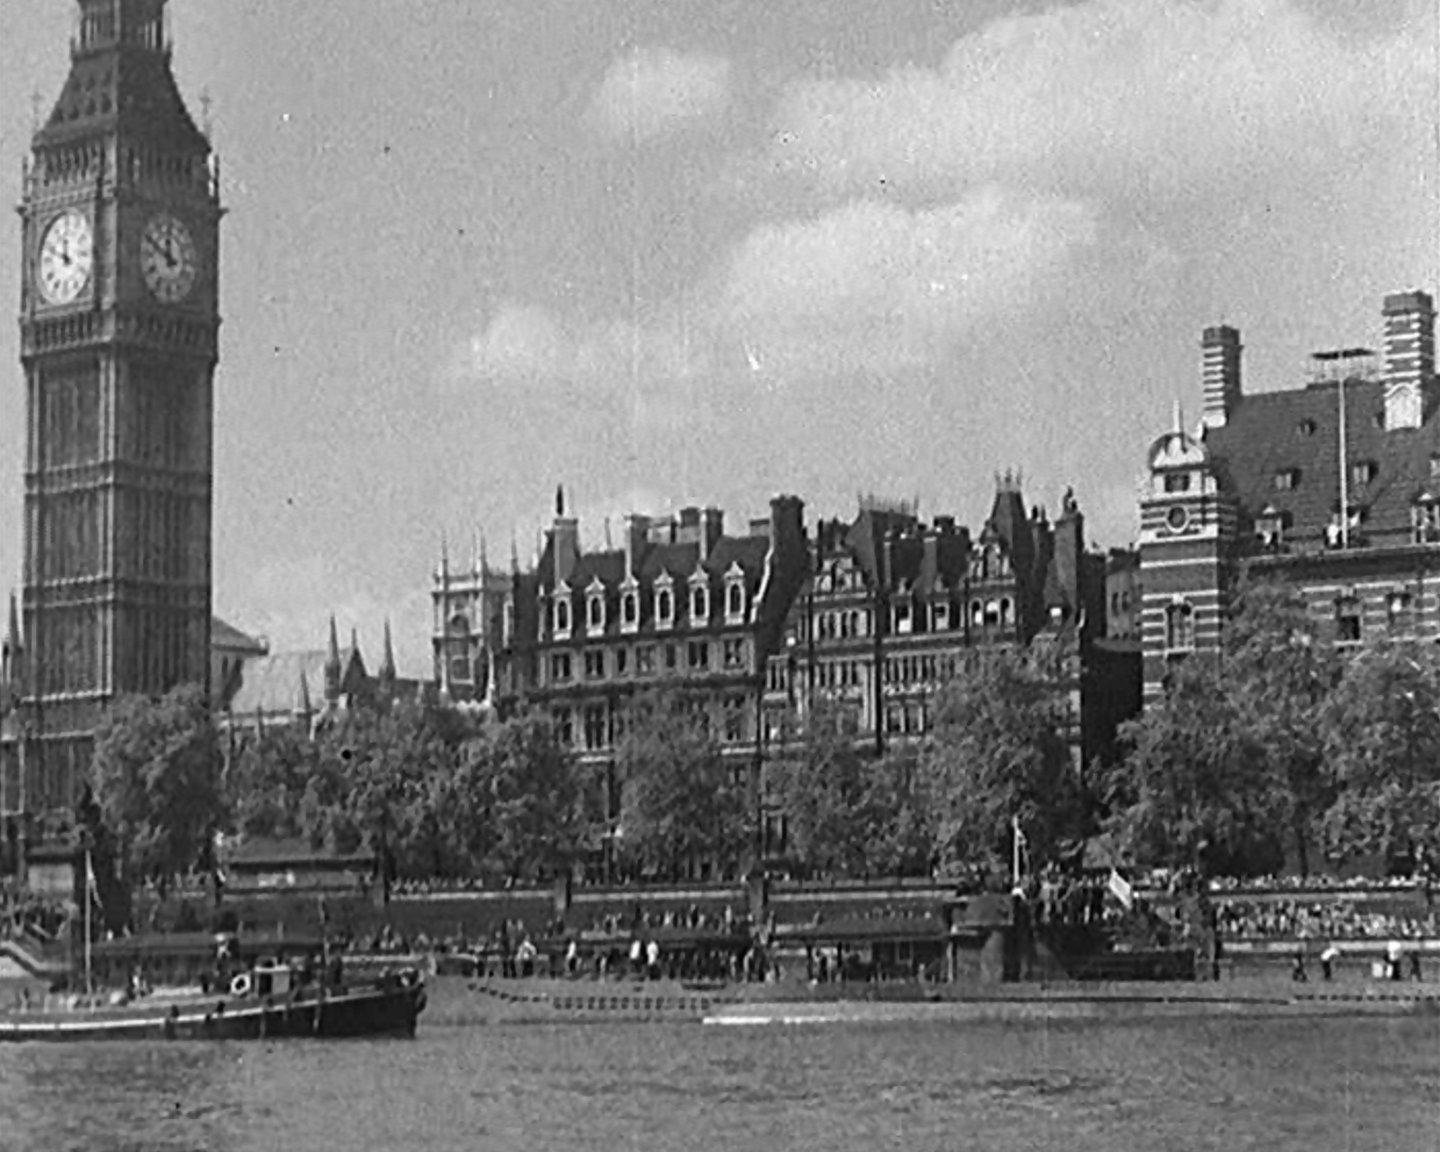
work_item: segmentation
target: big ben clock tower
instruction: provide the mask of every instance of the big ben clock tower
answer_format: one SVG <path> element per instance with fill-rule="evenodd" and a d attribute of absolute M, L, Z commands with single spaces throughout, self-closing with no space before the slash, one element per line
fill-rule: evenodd
<path fill-rule="evenodd" d="M 28 419 L 25 488 L 23 602 L 24 666 L 18 693 L 22 809 L 31 818 L 70 808 L 88 767 L 94 728 L 108 702 L 128 693 L 159 694 L 183 682 L 207 683 L 211 588 L 212 394 L 218 335 L 218 182 L 208 141 L 189 115 L 172 75 L 163 0 L 80 0 L 68 79 L 50 117 L 36 133 L 24 177 L 21 341 Z"/>

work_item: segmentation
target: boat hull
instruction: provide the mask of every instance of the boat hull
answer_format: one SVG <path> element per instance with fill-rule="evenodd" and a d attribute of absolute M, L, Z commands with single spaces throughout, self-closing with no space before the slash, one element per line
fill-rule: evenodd
<path fill-rule="evenodd" d="M 326 1039 L 356 1037 L 413 1036 L 427 997 L 423 983 L 400 986 L 352 989 L 327 995 L 268 1004 L 251 1000 L 223 1001 L 213 997 L 189 997 L 162 1002 L 134 1004 L 122 1007 L 0 1014 L 0 1042 L 45 1042 L 123 1040 L 273 1040 L 289 1038 Z"/>

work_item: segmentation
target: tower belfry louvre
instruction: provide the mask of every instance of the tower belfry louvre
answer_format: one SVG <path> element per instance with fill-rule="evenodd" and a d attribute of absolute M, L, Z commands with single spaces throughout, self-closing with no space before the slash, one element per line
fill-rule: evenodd
<path fill-rule="evenodd" d="M 164 0 L 79 0 L 69 74 L 52 111 L 35 133 L 22 180 L 21 355 L 27 414 L 21 626 L 25 644 L 0 759 L 0 810 L 32 818 L 71 807 L 90 759 L 93 731 L 106 706 L 121 694 L 160 694 L 183 682 L 209 686 L 213 379 L 218 353 L 218 174 L 210 143 L 186 109 L 171 69 Z"/>

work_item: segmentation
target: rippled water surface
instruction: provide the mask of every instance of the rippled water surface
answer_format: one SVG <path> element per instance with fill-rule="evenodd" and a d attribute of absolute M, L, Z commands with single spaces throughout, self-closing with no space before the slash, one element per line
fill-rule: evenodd
<path fill-rule="evenodd" d="M 344 1043 L 0 1046 L 0 1149 L 133 1150 L 137 1152 L 447 1149 L 723 1149 L 727 1152 L 805 1148 L 839 1152 L 883 1149 L 1109 1149 L 1426 1150 L 1440 1149 L 1440 1028 L 1434 1020 L 1275 1020 L 1212 1019 L 1009 1026 L 964 1024 L 727 1028 L 675 1025 L 424 1027 L 416 1040 Z"/>

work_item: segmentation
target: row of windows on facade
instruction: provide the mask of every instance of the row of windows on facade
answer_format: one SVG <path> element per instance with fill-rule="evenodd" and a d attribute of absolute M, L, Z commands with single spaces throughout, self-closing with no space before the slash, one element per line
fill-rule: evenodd
<path fill-rule="evenodd" d="M 963 618 L 955 606 L 946 601 L 915 605 L 908 598 L 891 606 L 891 631 L 903 635 L 923 631 L 939 632 L 957 629 L 962 626 Z M 872 635 L 873 617 L 869 611 L 852 610 L 820 613 L 815 616 L 816 640 L 864 638 Z M 1011 628 L 1015 622 L 1014 602 L 1008 597 L 987 600 L 973 599 L 969 606 L 971 628 Z"/>
<path fill-rule="evenodd" d="M 550 684 L 562 684 L 574 680 L 578 668 L 586 680 L 601 680 L 626 676 L 644 677 L 662 673 L 705 672 L 715 668 L 725 671 L 744 671 L 747 667 L 747 642 L 743 637 L 725 639 L 718 644 L 703 640 L 692 640 L 685 643 L 647 644 L 590 649 L 577 653 L 567 651 L 550 653 L 548 667 Z M 718 652 L 718 662 L 712 660 L 712 648 Z"/>
<path fill-rule="evenodd" d="M 549 618 L 552 637 L 563 639 L 571 633 L 573 626 L 571 597 L 568 592 L 560 591 L 553 594 Z M 725 623 L 742 624 L 746 622 L 746 596 L 742 576 L 728 578 L 725 594 Z M 584 623 L 587 634 L 601 634 L 608 625 L 608 610 L 604 591 L 587 592 Z M 654 615 L 656 628 L 668 628 L 676 625 L 676 599 L 671 588 L 661 586 L 654 590 Z M 697 583 L 691 587 L 688 601 L 689 619 L 692 624 L 704 624 L 710 622 L 711 612 L 710 588 L 706 585 Z M 639 590 L 623 592 L 620 599 L 619 621 L 622 631 L 638 631 L 641 617 Z"/>
<path fill-rule="evenodd" d="M 1358 643 L 1363 639 L 1365 616 L 1364 605 L 1358 596 L 1343 596 L 1335 599 L 1332 618 L 1336 642 L 1341 644 Z M 1170 650 L 1189 650 L 1195 647 L 1194 609 L 1187 601 L 1168 605 L 1165 611 L 1165 647 Z M 1419 622 L 1419 611 L 1413 593 L 1397 589 L 1384 596 L 1385 623 L 1388 630 L 1402 632 L 1413 629 Z"/>
<path fill-rule="evenodd" d="M 557 738 L 561 744 L 589 751 L 601 751 L 615 747 L 624 739 L 627 727 L 627 715 L 623 708 L 614 708 L 604 702 L 594 702 L 576 708 L 558 707 L 552 710 L 551 716 Z M 708 734 L 713 726 L 720 741 L 726 744 L 744 743 L 750 739 L 748 715 L 742 696 L 728 696 L 719 702 L 718 723 L 712 716 L 712 709 L 702 701 L 681 706 L 686 718 L 701 732 Z"/>
<path fill-rule="evenodd" d="M 962 662 L 953 654 L 918 654 L 885 659 L 882 665 L 882 683 L 887 686 L 904 688 L 916 685 L 936 685 L 955 676 Z M 810 687 L 828 690 L 860 689 L 868 686 L 873 662 L 866 660 L 835 660 L 816 662 Z M 772 692 L 789 692 L 797 689 L 796 677 L 800 674 L 794 666 L 778 661 L 772 661 L 767 668 L 767 689 Z"/>

